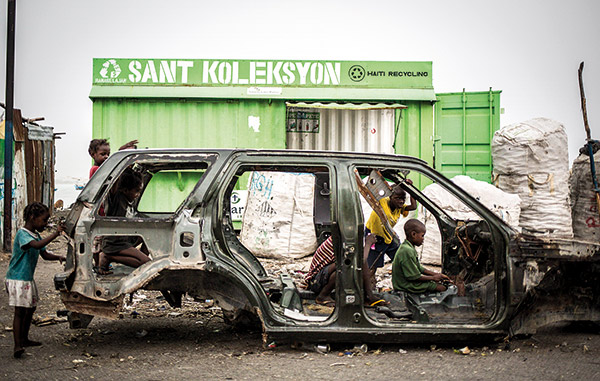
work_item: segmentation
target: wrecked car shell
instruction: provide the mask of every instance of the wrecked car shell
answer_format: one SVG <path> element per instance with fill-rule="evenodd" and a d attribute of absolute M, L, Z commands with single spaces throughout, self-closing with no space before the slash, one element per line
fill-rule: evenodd
<path fill-rule="evenodd" d="M 140 289 L 161 290 L 173 307 L 181 306 L 181 296 L 187 294 L 197 299 L 214 299 L 222 309 L 225 317 L 233 322 L 256 318 L 261 321 L 264 341 L 345 342 L 437 342 L 493 338 L 510 334 L 532 334 L 540 326 L 559 321 L 600 321 L 600 244 L 527 236 L 517 233 L 472 197 L 419 159 L 406 156 L 315 151 L 222 149 L 216 150 L 129 150 L 116 152 L 100 168 L 81 193 L 67 220 L 67 231 L 71 239 L 65 271 L 55 275 L 55 284 L 67 309 L 72 312 L 72 321 L 85 327 L 90 315 L 111 318 L 118 316 L 125 295 Z M 391 181 L 400 181 L 409 172 L 438 183 L 480 216 L 480 221 L 460 221 L 449 216 L 413 186 L 406 191 L 436 217 L 442 237 L 442 269 L 466 285 L 463 295 L 449 293 L 422 297 L 401 293 L 387 293 L 383 296 L 391 308 L 365 308 L 363 299 L 362 264 L 364 219 L 360 210 L 360 198 L 354 177 L 356 171 L 366 179 L 371 169 L 378 169 Z M 327 192 L 315 192 L 315 198 L 321 197 L 329 208 L 323 221 L 315 221 L 315 231 L 333 236 L 336 255 L 335 308 L 323 312 L 313 302 L 315 296 L 297 286 L 289 276 L 269 274 L 255 255 L 241 242 L 230 212 L 230 198 L 232 189 L 246 186 L 245 175 L 256 172 L 283 173 L 325 174 Z M 143 214 L 129 218 L 101 216 L 99 211 L 108 193 L 117 185 L 120 174 L 128 168 L 139 171 L 147 178 L 143 194 L 150 193 L 150 183 L 161 174 L 166 178 L 175 173 L 181 184 L 189 175 L 191 189 L 173 211 Z M 116 266 L 111 276 L 103 277 L 94 273 L 93 249 L 95 237 L 139 236 L 150 250 L 151 261 L 135 269 Z M 457 242 L 462 226 L 477 228 L 485 233 L 480 241 L 475 236 L 469 241 L 483 258 L 473 262 Z M 407 310 L 413 318 L 405 318 Z"/>

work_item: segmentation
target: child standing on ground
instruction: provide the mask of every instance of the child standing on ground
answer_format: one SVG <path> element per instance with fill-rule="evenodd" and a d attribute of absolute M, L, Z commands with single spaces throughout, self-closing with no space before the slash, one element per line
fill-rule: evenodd
<path fill-rule="evenodd" d="M 47 225 L 50 216 L 48 207 L 38 202 L 33 202 L 24 209 L 24 227 L 18 230 L 14 240 L 12 255 L 4 284 L 9 295 L 9 305 L 15 307 L 13 324 L 14 346 L 14 357 L 19 358 L 24 352 L 24 348 L 30 346 L 38 346 L 42 343 L 31 340 L 28 337 L 34 311 L 38 302 L 38 294 L 35 282 L 33 278 L 39 255 L 46 260 L 58 260 L 62 263 L 66 257 L 52 254 L 46 250 L 46 245 L 58 237 L 64 229 L 62 225 L 58 226 L 56 231 L 43 239 L 39 234 Z"/>
<path fill-rule="evenodd" d="M 89 177 L 90 179 L 109 156 L 110 154 L 110 146 L 107 139 L 94 139 L 90 141 L 88 152 L 94 161 L 94 165 L 90 168 Z M 103 269 L 99 266 L 101 251 L 101 241 L 99 237 L 95 237 L 92 250 L 96 273 L 103 275 L 111 274 L 108 269 Z M 135 148 L 139 140 L 132 140 L 119 148 L 119 150 Z M 105 214 L 104 207 L 102 204 L 99 210 L 99 215 L 104 216 Z"/>

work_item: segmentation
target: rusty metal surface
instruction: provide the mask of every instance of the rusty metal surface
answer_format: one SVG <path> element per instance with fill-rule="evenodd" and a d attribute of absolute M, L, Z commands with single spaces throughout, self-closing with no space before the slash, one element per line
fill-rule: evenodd
<path fill-rule="evenodd" d="M 27 135 L 30 140 L 49 141 L 54 141 L 54 136 L 53 132 L 54 128 L 50 126 L 43 126 L 31 123 L 24 123 L 24 127 L 25 127 L 27 131 Z"/>
<path fill-rule="evenodd" d="M 67 292 L 61 292 L 61 299 L 69 311 L 77 312 L 79 313 L 103 317 L 111 319 L 115 319 L 119 317 L 119 313 L 122 306 L 124 295 L 121 296 L 113 300 L 104 302 L 93 300 L 86 298 L 77 293 Z"/>
<path fill-rule="evenodd" d="M 204 151 L 200 150 L 143 150 L 116 153 L 102 167 L 83 192 L 68 219 L 68 231 L 72 239 L 73 281 L 63 296 L 67 308 L 80 313 L 114 317 L 124 295 L 141 288 L 189 294 L 195 297 L 216 299 L 227 316 L 238 317 L 249 311 L 258 316 L 262 324 L 265 340 L 275 337 L 281 340 L 299 337 L 308 340 L 324 338 L 329 341 L 365 340 L 379 342 L 420 341 L 434 338 L 438 342 L 497 336 L 507 332 L 512 320 L 514 333 L 534 330 L 536 325 L 566 319 L 598 319 L 597 304 L 600 290 L 592 284 L 600 271 L 595 266 L 600 258 L 600 243 L 534 237 L 517 234 L 470 196 L 417 159 L 401 156 L 322 152 L 239 150 Z M 480 295 L 492 292 L 490 307 L 493 311 L 484 321 L 469 320 L 439 323 L 381 322 L 368 316 L 361 302 L 361 284 L 356 281 L 359 266 L 353 261 L 360 251 L 362 239 L 357 228 L 360 220 L 352 220 L 358 192 L 350 162 L 358 166 L 381 167 L 402 163 L 402 168 L 419 169 L 450 189 L 483 217 L 490 228 L 492 253 L 497 263 Z M 244 163 L 276 171 L 282 162 L 297 166 L 308 165 L 331 166 L 339 176 L 331 187 L 336 190 L 339 233 L 342 246 L 336 309 L 320 322 L 299 320 L 289 316 L 269 299 L 268 286 L 263 286 L 264 268 L 248 265 L 238 247 L 223 203 L 227 185 Z M 210 160 L 211 165 L 200 182 L 176 212 L 164 218 L 132 218 L 102 217 L 94 214 L 102 201 L 97 192 L 106 192 L 126 167 L 135 163 L 168 163 L 189 160 Z M 92 269 L 91 245 L 95 236 L 105 235 L 140 236 L 152 251 L 152 261 L 112 278 L 95 276 Z M 181 247 L 179 236 L 190 231 L 197 237 L 191 247 Z M 541 303 L 546 314 L 534 317 L 536 303 Z M 565 290 L 576 290 L 577 300 L 569 299 Z M 545 299 L 536 296 L 540 294 L 556 295 Z M 577 276 L 586 273 L 584 284 Z"/>
<path fill-rule="evenodd" d="M 596 261 L 600 260 L 600 243 L 582 241 L 571 239 L 530 236 L 528 235 L 517 235 L 515 238 L 521 250 L 510 255 L 523 258 L 563 259 L 567 259 L 575 261 L 580 260 L 589 260 Z"/>

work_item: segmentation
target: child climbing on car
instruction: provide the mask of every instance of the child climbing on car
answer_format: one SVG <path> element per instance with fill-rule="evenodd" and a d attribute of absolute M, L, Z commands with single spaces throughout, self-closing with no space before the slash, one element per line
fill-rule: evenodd
<path fill-rule="evenodd" d="M 88 149 L 88 152 L 94 161 L 94 165 L 90 168 L 89 175 L 90 179 L 109 156 L 110 154 L 110 145 L 107 139 L 91 139 Z M 94 240 L 92 249 L 95 267 L 94 266 L 95 271 L 102 275 L 105 275 L 111 272 L 106 269 L 102 269 L 99 265 L 101 253 L 101 241 L 99 237 L 95 237 Z M 120 147 L 119 150 L 135 148 L 139 140 L 132 140 Z M 98 214 L 102 216 L 105 216 L 104 206 L 101 204 Z"/>
<path fill-rule="evenodd" d="M 108 236 L 102 238 L 102 251 L 105 255 L 101 256 L 100 270 L 107 271 L 110 263 L 113 262 L 124 264 L 131 267 L 138 267 L 149 261 L 149 251 L 141 238 L 133 236 Z M 136 199 L 140 197 L 143 182 L 141 174 L 129 168 L 124 171 L 119 180 L 114 191 L 112 189 L 105 203 L 107 217 L 132 217 L 135 215 L 134 208 L 134 203 Z M 141 245 L 140 249 L 136 248 Z"/>
<path fill-rule="evenodd" d="M 392 267 L 392 284 L 395 291 L 404 291 L 412 293 L 422 293 L 435 291 L 440 292 L 446 290 L 446 286 L 442 285 L 442 281 L 451 282 L 449 278 L 444 274 L 428 270 L 421 265 L 415 248 L 423 244 L 426 231 L 425 225 L 420 221 L 416 219 L 410 219 L 405 223 L 404 228 L 406 239 L 400 246 L 393 260 Z"/>

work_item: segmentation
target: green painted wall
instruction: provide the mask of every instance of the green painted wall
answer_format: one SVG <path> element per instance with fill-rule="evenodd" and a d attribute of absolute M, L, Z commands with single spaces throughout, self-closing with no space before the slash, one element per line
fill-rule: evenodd
<path fill-rule="evenodd" d="M 433 165 L 433 142 L 434 112 L 432 102 L 410 101 L 400 101 L 409 108 L 396 112 L 396 130 L 395 153 L 404 155 L 408 155 L 420 158 L 426 161 L 429 165 Z M 422 189 L 432 182 L 428 179 L 421 176 L 415 177 L 409 176 L 417 187 Z"/>
<path fill-rule="evenodd" d="M 189 170 L 184 171 L 162 171 L 155 174 L 147 185 L 144 191 L 138 206 L 139 212 L 168 213 L 174 213 L 181 204 L 193 190 L 203 174 L 205 170 L 199 170 L 195 171 Z"/>
<path fill-rule="evenodd" d="M 139 139 L 138 148 L 264 148 L 285 149 L 285 105 L 284 101 L 248 100 L 199 100 L 181 99 L 166 100 L 94 98 L 93 109 L 93 138 L 109 138 L 114 151 L 122 144 L 133 139 Z M 282 128 L 272 128 L 279 125 Z"/>
<path fill-rule="evenodd" d="M 500 92 L 491 90 L 487 92 L 466 92 L 437 94 L 438 100 L 435 109 L 436 132 L 435 141 L 435 168 L 447 176 L 451 178 L 457 175 L 467 175 L 478 180 L 491 182 L 492 163 L 491 150 L 491 145 L 494 132 L 500 128 Z"/>

